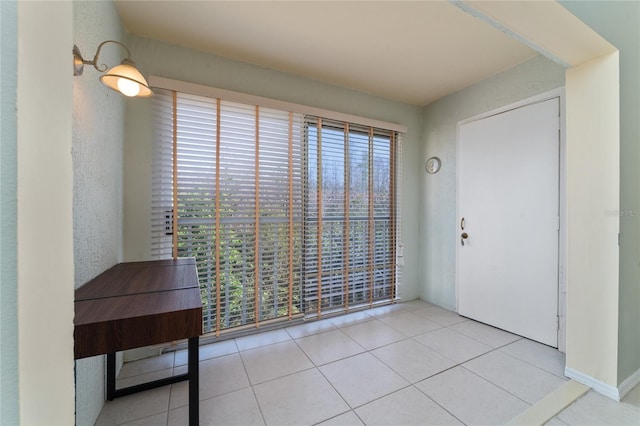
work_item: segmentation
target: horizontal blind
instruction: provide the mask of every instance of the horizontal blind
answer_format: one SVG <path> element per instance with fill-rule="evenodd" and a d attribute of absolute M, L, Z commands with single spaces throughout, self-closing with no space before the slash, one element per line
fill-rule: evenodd
<path fill-rule="evenodd" d="M 322 119 L 317 117 L 306 117 L 308 163 L 304 229 L 305 243 L 303 268 L 304 280 L 305 312 L 309 315 L 320 316 L 324 313 L 343 311 L 356 307 L 395 299 L 397 282 L 396 259 L 397 248 L 395 187 L 397 140 L 395 132 Z"/>
<path fill-rule="evenodd" d="M 302 203 L 302 117 L 294 114 L 237 103 L 178 93 L 174 105 L 172 92 L 159 91 L 156 101 L 156 135 L 154 144 L 152 254 L 157 258 L 168 257 L 171 252 L 173 211 L 177 220 L 175 249 L 179 257 L 196 257 L 202 297 L 204 330 L 218 333 L 223 330 L 280 318 L 290 318 L 301 311 L 300 282 Z M 176 167 L 175 185 L 171 174 L 173 169 L 173 130 L 176 134 Z M 174 204 L 171 194 L 175 191 L 177 196 Z"/>
<path fill-rule="evenodd" d="M 197 266 L 202 298 L 204 326 L 205 331 L 213 330 L 218 313 L 225 312 L 223 307 L 216 308 L 215 302 L 219 292 L 215 285 L 217 278 L 215 258 L 215 247 L 217 239 L 214 205 L 216 198 L 216 166 L 217 146 L 216 142 L 218 109 L 216 103 L 195 96 L 176 94 L 175 114 L 177 175 L 175 179 L 177 202 L 175 209 L 177 217 L 177 235 L 175 251 L 178 257 L 195 257 Z"/>
<path fill-rule="evenodd" d="M 152 156 L 151 215 L 150 219 L 151 227 L 151 242 L 150 252 L 153 259 L 163 259 L 172 257 L 173 213 L 173 127 L 173 110 L 172 93 L 158 92 L 154 98 L 153 107 L 153 114 L 154 118 Z"/>
<path fill-rule="evenodd" d="M 156 89 L 152 180 L 151 249 L 153 258 L 195 257 L 202 296 L 204 331 L 218 334 L 227 330 L 294 318 L 302 314 L 317 318 L 323 315 L 396 300 L 400 274 L 396 265 L 403 252 L 398 247 L 399 226 L 399 170 L 400 135 L 393 131 L 220 99 Z"/>

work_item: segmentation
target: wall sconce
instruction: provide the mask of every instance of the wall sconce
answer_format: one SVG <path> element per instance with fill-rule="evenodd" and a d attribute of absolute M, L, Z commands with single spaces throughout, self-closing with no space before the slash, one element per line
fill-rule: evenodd
<path fill-rule="evenodd" d="M 83 59 L 78 47 L 74 45 L 73 49 L 74 65 L 73 63 L 74 76 L 78 76 L 82 75 L 85 64 L 94 66 L 94 68 L 100 72 L 106 72 L 104 75 L 100 76 L 100 80 L 104 85 L 129 97 L 151 97 L 153 93 L 145 79 L 136 67 L 134 62 L 130 58 L 130 50 L 123 44 L 114 40 L 107 40 L 100 44 L 94 57 L 91 61 Z M 114 43 L 119 45 L 126 50 L 127 56 L 120 64 L 112 68 L 107 71 L 108 67 L 104 64 L 98 66 L 98 59 L 102 46 L 108 43 Z"/>

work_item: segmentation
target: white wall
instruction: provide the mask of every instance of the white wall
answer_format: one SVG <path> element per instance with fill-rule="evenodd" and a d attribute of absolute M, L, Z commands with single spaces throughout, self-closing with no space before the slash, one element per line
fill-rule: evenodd
<path fill-rule="evenodd" d="M 588 2 L 560 1 L 564 6 L 617 47 L 620 51 L 620 231 L 621 235 L 620 248 L 619 324 L 619 355 L 618 384 L 623 384 L 630 378 L 640 376 L 640 314 L 640 261 L 640 190 L 640 169 L 638 165 L 640 161 L 640 103 L 640 24 L 640 2 L 610 1 L 592 1 Z"/>
<path fill-rule="evenodd" d="M 568 70 L 566 87 L 567 163 L 568 249 L 567 288 L 567 370 L 571 377 L 587 381 L 594 379 L 615 390 L 618 383 L 618 276 L 619 258 L 618 245 L 619 217 L 614 213 L 619 205 L 619 164 L 620 160 L 619 125 L 619 82 L 618 52 Z"/>
<path fill-rule="evenodd" d="M 402 163 L 403 227 L 404 259 L 403 284 L 399 290 L 400 297 L 408 300 L 418 297 L 418 270 L 420 262 L 418 233 L 419 221 L 418 209 L 419 149 L 421 129 L 421 108 L 386 100 L 362 93 L 275 71 L 139 37 L 128 37 L 133 56 L 145 75 L 150 74 L 302 104 L 406 125 L 408 130 L 404 137 Z M 151 102 L 128 101 L 125 158 L 125 260 L 149 259 L 150 254 L 150 224 L 151 128 Z"/>
<path fill-rule="evenodd" d="M 71 150 L 73 161 L 73 220 L 75 287 L 79 287 L 100 273 L 122 260 L 123 194 L 123 151 L 125 112 L 125 100 L 122 95 L 105 87 L 99 80 L 100 73 L 92 66 L 86 65 L 82 76 L 73 77 L 73 141 Z M 73 41 L 86 59 L 92 59 L 100 42 L 107 40 L 122 40 L 124 32 L 114 4 L 110 1 L 74 1 L 73 6 Z M 104 403 L 104 356 L 97 356 L 76 361 L 76 421 L 79 426 L 93 424 Z M 99 60 L 110 67 L 117 65 L 127 53 L 114 43 L 103 46 Z M 72 56 L 65 51 L 70 62 Z"/>
<path fill-rule="evenodd" d="M 18 2 L 18 44 L 17 151 L 18 165 L 17 203 L 18 290 L 19 412 L 21 425 L 72 425 L 74 421 L 73 344 L 74 283 L 73 268 L 71 128 L 72 124 L 72 78 L 70 49 L 72 45 L 72 2 Z"/>
<path fill-rule="evenodd" d="M 440 99 L 424 108 L 424 130 L 420 161 L 421 224 L 420 235 L 421 247 L 420 298 L 443 307 L 454 310 L 456 306 L 455 293 L 455 258 L 457 239 L 456 208 L 456 157 L 457 123 L 462 120 L 499 108 L 564 85 L 564 68 L 540 55 L 530 60 L 474 85 Z M 442 161 L 442 169 L 436 174 L 430 175 L 424 172 L 424 164 L 430 156 L 438 156 Z"/>

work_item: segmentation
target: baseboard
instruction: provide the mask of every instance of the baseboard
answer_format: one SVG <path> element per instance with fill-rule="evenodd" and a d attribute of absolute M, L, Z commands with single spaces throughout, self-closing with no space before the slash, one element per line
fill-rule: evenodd
<path fill-rule="evenodd" d="M 565 376 L 575 380 L 585 385 L 590 387 L 597 392 L 601 394 L 617 401 L 620 401 L 621 397 L 619 389 L 616 387 L 603 382 L 594 378 L 593 377 L 565 366 Z"/>
<path fill-rule="evenodd" d="M 619 394 L 621 399 L 636 386 L 640 383 L 640 368 L 634 373 L 621 383 L 618 387 Z"/>

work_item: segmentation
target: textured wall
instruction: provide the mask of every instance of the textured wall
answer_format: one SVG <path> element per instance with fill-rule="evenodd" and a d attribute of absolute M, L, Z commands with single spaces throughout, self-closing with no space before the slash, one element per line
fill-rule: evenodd
<path fill-rule="evenodd" d="M 123 152 L 125 100 L 123 96 L 107 88 L 99 82 L 100 73 L 91 66 L 85 66 L 83 75 L 73 79 L 73 138 L 72 153 L 74 174 L 73 185 L 73 215 L 75 283 L 76 288 L 115 264 L 122 259 L 122 194 Z M 100 42 L 111 39 L 122 41 L 124 32 L 113 1 L 74 1 L 73 6 L 74 40 L 85 58 L 92 58 Z M 100 356 L 76 361 L 76 425 L 92 425 L 104 404 L 104 358 Z M 118 45 L 110 44 L 103 48 L 99 62 L 112 66 L 119 64 L 125 53 Z"/>
<path fill-rule="evenodd" d="M 422 151 L 420 157 L 422 166 L 430 156 L 439 156 L 442 161 L 441 171 L 434 175 L 428 175 L 422 170 L 420 181 L 422 198 L 420 240 L 422 244 L 420 252 L 423 260 L 420 274 L 422 286 L 420 295 L 422 299 L 449 309 L 456 309 L 455 284 L 457 228 L 456 223 L 456 160 L 457 122 L 562 86 L 564 82 L 564 69 L 540 55 L 530 60 L 465 89 L 445 97 L 424 108 L 424 130 Z"/>
<path fill-rule="evenodd" d="M 72 153 L 74 165 L 74 232 L 75 282 L 78 287 L 117 262 L 121 257 L 122 223 L 122 166 L 125 100 L 123 96 L 107 88 L 99 82 L 100 73 L 91 66 L 85 66 L 83 75 L 74 78 L 74 116 Z M 92 58 L 100 42 L 109 39 L 121 40 L 123 32 L 114 4 L 108 1 L 74 1 L 74 42 L 79 48 L 85 58 Z M 119 64 L 125 53 L 118 45 L 110 44 L 103 47 L 100 62 L 112 66 Z"/>
<path fill-rule="evenodd" d="M 16 113 L 17 79 L 17 1 L 0 1 L 0 161 L 0 424 L 18 424 L 19 413 L 18 400 L 18 358 L 17 289 L 16 226 L 17 132 Z"/>
<path fill-rule="evenodd" d="M 130 42 L 135 60 L 145 75 L 156 75 L 226 89 L 402 124 L 408 128 L 403 140 L 402 168 L 403 230 L 404 257 L 403 284 L 399 290 L 401 298 L 410 299 L 418 297 L 418 267 L 420 260 L 418 253 L 419 242 L 417 233 L 419 198 L 417 181 L 419 177 L 419 149 L 421 130 L 421 108 L 387 100 L 351 90 L 340 88 L 308 79 L 174 46 L 144 38 L 130 37 Z M 125 155 L 125 259 L 132 260 L 149 258 L 150 238 L 149 212 L 150 208 L 151 144 L 151 103 L 132 101 L 127 104 L 127 130 Z"/>

